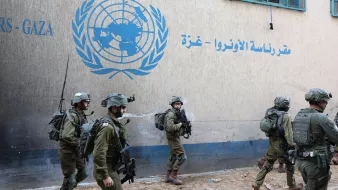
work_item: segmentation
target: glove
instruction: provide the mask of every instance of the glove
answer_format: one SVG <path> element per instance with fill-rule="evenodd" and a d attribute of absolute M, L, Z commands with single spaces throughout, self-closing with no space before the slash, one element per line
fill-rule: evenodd
<path fill-rule="evenodd" d="M 187 128 L 187 124 L 183 123 L 182 122 L 181 128 Z"/>

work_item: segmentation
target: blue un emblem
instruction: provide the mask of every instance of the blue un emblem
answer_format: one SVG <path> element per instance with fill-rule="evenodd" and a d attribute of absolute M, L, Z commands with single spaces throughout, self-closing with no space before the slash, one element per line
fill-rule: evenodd
<path fill-rule="evenodd" d="M 142 4 L 134 0 L 121 0 L 113 3 L 106 0 L 101 2 L 94 6 L 94 0 L 87 0 L 76 10 L 76 16 L 72 23 L 73 32 L 73 36 L 77 52 L 86 66 L 90 68 L 93 73 L 100 75 L 109 75 L 110 80 L 119 73 L 123 73 L 131 79 L 135 76 L 142 76 L 150 74 L 152 70 L 156 67 L 163 56 L 167 42 L 168 30 L 166 26 L 166 22 L 160 10 L 150 6 L 149 10 L 145 8 Z"/>

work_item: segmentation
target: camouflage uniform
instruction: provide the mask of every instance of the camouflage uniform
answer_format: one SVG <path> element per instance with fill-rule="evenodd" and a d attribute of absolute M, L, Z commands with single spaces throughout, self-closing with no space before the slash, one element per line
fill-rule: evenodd
<path fill-rule="evenodd" d="M 104 118 L 103 122 L 96 128 L 96 137 L 94 143 L 94 148 L 93 152 L 94 160 L 94 168 L 93 173 L 98 185 L 104 190 L 122 190 L 122 186 L 120 178 L 117 172 L 117 165 L 120 160 L 120 155 L 119 151 L 126 145 L 127 139 L 127 134 L 125 129 L 113 113 L 109 112 Z M 118 106 L 125 105 L 128 103 L 126 98 L 122 95 L 110 94 L 107 99 L 108 105 L 104 106 L 109 108 L 114 105 Z M 107 179 L 110 176 L 113 181 L 113 185 L 110 187 L 105 187 L 103 180 Z"/>
<path fill-rule="evenodd" d="M 170 155 L 168 160 L 167 169 L 167 175 L 165 181 L 168 182 L 173 182 L 173 183 L 178 185 L 182 184 L 182 181 L 178 179 L 177 174 L 178 171 L 187 158 L 180 139 L 182 132 L 181 128 L 182 124 L 180 121 L 179 115 L 179 110 L 172 108 L 165 116 L 164 120 L 164 124 L 169 147 L 170 147 Z M 170 105 L 172 105 L 176 102 L 181 102 L 182 106 L 183 104 L 181 98 L 177 97 L 174 97 L 172 101 L 171 100 Z"/>
<path fill-rule="evenodd" d="M 336 144 L 333 151 L 331 155 L 332 163 L 332 164 L 337 165 L 338 165 L 338 144 Z M 337 127 L 338 124 L 338 112 L 335 117 L 334 121 Z"/>
<path fill-rule="evenodd" d="M 86 163 L 85 159 L 81 156 L 79 147 L 80 137 L 80 128 L 79 128 L 82 124 L 87 123 L 86 117 L 83 111 L 81 112 L 76 111 L 75 107 L 71 108 L 73 109 L 68 110 L 69 115 L 65 117 L 61 129 L 60 136 L 59 151 L 58 149 L 59 156 L 61 163 L 61 168 L 64 176 L 64 180 L 62 185 L 61 190 L 70 190 L 74 188 L 80 182 L 85 179 L 88 175 L 86 169 Z M 78 97 L 74 97 L 72 101 L 72 105 L 80 102 L 84 100 L 90 100 L 87 93 L 77 93 L 78 94 L 82 94 Z M 77 173 L 75 176 L 75 169 L 77 169 Z"/>
<path fill-rule="evenodd" d="M 327 114 L 322 113 L 325 108 L 327 103 L 332 96 L 322 89 L 315 88 L 310 90 L 305 96 L 305 100 L 310 102 L 310 108 L 301 109 L 297 114 L 294 121 L 294 138 L 297 148 L 297 157 L 296 164 L 302 175 L 303 179 L 306 184 L 305 190 L 326 190 L 331 176 L 329 163 L 328 140 L 338 144 L 338 128 L 332 120 L 328 118 Z"/>
<path fill-rule="evenodd" d="M 277 132 L 273 135 L 269 135 L 269 144 L 267 152 L 265 156 L 265 161 L 263 167 L 257 175 L 255 182 L 252 186 L 255 190 L 258 190 L 263 183 L 266 176 L 273 168 L 274 163 L 277 159 L 282 162 L 286 165 L 287 184 L 289 187 L 289 189 L 297 190 L 303 187 L 300 185 L 296 185 L 294 175 L 294 166 L 287 159 L 287 152 L 288 148 L 294 146 L 293 138 L 292 125 L 292 121 L 291 117 L 288 113 L 284 113 L 282 123 L 281 125 L 284 130 L 284 136 L 277 136 Z M 290 99 L 285 97 L 277 97 L 275 100 L 275 106 L 271 109 L 275 109 L 283 111 L 288 111 L 290 103 Z"/>

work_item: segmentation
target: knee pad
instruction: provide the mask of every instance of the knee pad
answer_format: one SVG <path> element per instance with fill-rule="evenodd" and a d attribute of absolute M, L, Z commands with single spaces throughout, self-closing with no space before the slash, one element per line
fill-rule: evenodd
<path fill-rule="evenodd" d="M 177 158 L 175 155 L 171 155 L 169 159 L 173 164 L 176 160 Z"/>
<path fill-rule="evenodd" d="M 269 172 L 273 170 L 273 162 L 265 161 L 263 168 L 264 168 Z"/>
<path fill-rule="evenodd" d="M 186 159 L 187 161 L 187 156 L 185 154 L 181 154 L 178 158 L 178 162 L 179 160 L 178 164 L 181 165 L 185 162 Z"/>

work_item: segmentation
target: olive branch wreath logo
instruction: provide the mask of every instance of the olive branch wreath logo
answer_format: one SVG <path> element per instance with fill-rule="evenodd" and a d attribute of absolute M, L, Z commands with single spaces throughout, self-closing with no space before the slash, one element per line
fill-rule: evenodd
<path fill-rule="evenodd" d="M 156 40 L 155 46 L 149 55 L 144 58 L 139 68 L 137 69 L 126 69 L 106 68 L 102 65 L 100 60 L 94 51 L 93 53 L 87 43 L 87 38 L 84 32 L 85 25 L 85 21 L 89 12 L 93 7 L 94 0 L 85 0 L 83 4 L 76 10 L 75 20 L 72 21 L 73 37 L 76 46 L 76 50 L 82 61 L 87 67 L 91 68 L 91 72 L 95 74 L 101 75 L 105 75 L 110 74 L 109 79 L 111 79 L 119 73 L 122 73 L 126 75 L 131 79 L 133 79 L 133 75 L 138 76 L 144 76 L 150 74 L 152 69 L 154 69 L 162 58 L 164 54 L 164 50 L 167 44 L 168 30 L 166 26 L 166 21 L 160 10 L 155 8 L 150 5 L 151 13 L 155 19 L 157 27 L 157 34 L 158 36 Z"/>

